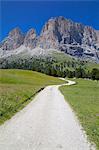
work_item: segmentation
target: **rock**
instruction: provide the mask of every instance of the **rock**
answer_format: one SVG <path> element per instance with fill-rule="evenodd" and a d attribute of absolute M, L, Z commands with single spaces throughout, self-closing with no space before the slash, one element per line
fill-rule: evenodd
<path fill-rule="evenodd" d="M 82 44 L 90 46 L 93 46 L 94 48 L 94 46 L 97 41 L 97 36 L 96 32 L 93 28 L 86 26 L 85 25 L 84 30 L 82 41 Z"/>
<path fill-rule="evenodd" d="M 58 49 L 61 43 L 61 45 L 64 44 L 75 44 L 73 43 L 77 44 L 77 43 L 81 44 L 84 30 L 84 26 L 82 24 L 74 23 L 73 21 L 65 19 L 64 17 L 55 17 L 57 18 L 53 18 L 48 21 L 43 28 L 40 36 L 39 39 L 38 45 L 42 47 L 43 48 L 57 48 L 58 46 Z"/>
<path fill-rule="evenodd" d="M 33 28 L 29 30 L 26 35 L 24 40 L 24 44 L 27 48 L 28 47 L 32 49 L 36 47 L 37 38 L 36 33 L 36 32 Z"/>
<path fill-rule="evenodd" d="M 41 33 L 37 43 L 37 47 L 38 46 L 45 49 L 54 48 L 65 52 L 71 55 L 80 57 L 86 54 L 86 55 L 91 56 L 95 56 L 95 51 L 94 51 L 96 48 L 96 52 L 99 48 L 99 31 L 94 30 L 93 28 L 88 26 L 84 26 L 84 25 L 80 23 L 76 23 L 70 20 L 60 16 L 61 17 L 52 18 L 48 20 L 48 21 L 44 26 Z M 86 52 L 89 50 L 90 48 L 90 52 Z"/>
<path fill-rule="evenodd" d="M 8 37 L 4 39 L 1 45 L 1 48 L 4 50 L 11 50 L 15 49 L 19 47 L 23 44 L 24 38 L 24 36 L 20 29 L 18 27 L 16 28 L 9 32 L 9 33 Z"/>
<path fill-rule="evenodd" d="M 80 23 L 76 23 L 71 20 L 65 18 L 61 16 L 59 17 L 57 17 L 49 19 L 48 22 L 47 21 L 42 29 L 40 36 L 37 36 L 36 32 L 33 28 L 28 31 L 25 36 L 22 33 L 19 28 L 16 28 L 11 31 L 8 36 L 8 37 L 3 40 L 0 44 L 0 48 L 3 50 L 12 50 L 17 48 L 23 45 L 27 48 L 29 47 L 29 49 L 33 49 L 37 47 L 47 50 L 48 49 L 57 49 L 58 51 L 62 51 L 70 55 L 76 56 L 79 57 L 90 57 L 90 59 L 94 57 L 94 59 L 98 59 L 99 61 L 99 31 L 96 30 L 91 27 L 87 26 L 84 26 L 84 25 Z"/>
<path fill-rule="evenodd" d="M 55 18 L 49 19 L 48 21 L 43 28 L 40 36 L 39 39 L 38 45 L 39 45 L 46 48 L 52 47 L 56 48 L 55 47 L 59 46 L 59 44 L 73 44 L 73 45 L 77 44 L 82 45 L 82 44 L 90 46 L 94 46 L 97 42 L 97 38 L 99 42 L 99 34 L 96 33 L 99 31 L 97 31 L 92 28 L 79 23 L 74 23 L 73 21 L 65 19 L 64 17 L 57 17 Z"/>

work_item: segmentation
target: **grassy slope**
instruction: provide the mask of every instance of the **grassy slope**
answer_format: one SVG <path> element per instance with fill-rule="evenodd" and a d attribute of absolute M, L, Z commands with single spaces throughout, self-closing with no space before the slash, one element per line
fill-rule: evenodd
<path fill-rule="evenodd" d="M 60 52 L 60 50 L 57 54 L 57 52 L 53 52 L 52 56 L 57 60 L 57 61 L 62 62 L 66 60 L 68 61 L 72 61 L 73 59 L 73 57 L 69 55 L 64 53 L 65 52 Z"/>
<path fill-rule="evenodd" d="M 90 81 L 81 79 L 77 79 L 77 85 L 69 86 L 64 86 L 60 88 L 61 92 L 62 92 L 66 99 L 72 107 L 77 114 L 78 117 L 87 134 L 89 135 L 89 139 L 95 143 L 97 147 L 98 150 L 99 148 L 99 82 L 94 81 Z"/>
<path fill-rule="evenodd" d="M 16 70 L 12 69 L 14 70 L 0 70 L 0 124 L 1 124 L 6 120 L 8 119 L 13 115 L 19 110 L 23 108 L 31 99 L 28 99 L 29 98 L 32 96 L 34 96 L 37 91 L 44 87 L 48 85 L 55 84 L 60 84 L 64 82 L 56 78 L 39 73 L 31 71 L 20 70 Z M 27 102 L 26 100 L 27 99 Z"/>
<path fill-rule="evenodd" d="M 79 63 L 81 62 L 78 60 L 78 59 L 67 54 L 61 53 L 63 52 L 55 53 L 54 51 L 53 56 L 59 63 L 61 62 L 68 61 L 72 62 L 72 61 L 76 63 L 80 62 Z M 99 70 L 99 64 L 97 64 L 94 62 L 86 62 L 86 60 L 83 66 L 84 69 L 87 70 L 92 71 L 93 68 L 98 68 Z M 65 67 L 68 69 L 72 71 L 75 69 L 71 67 Z M 78 67 L 81 65 L 79 64 L 77 67 Z"/>
<path fill-rule="evenodd" d="M 91 71 L 94 67 L 95 68 L 99 69 L 99 64 L 93 63 L 87 63 L 86 66 L 87 70 Z"/>

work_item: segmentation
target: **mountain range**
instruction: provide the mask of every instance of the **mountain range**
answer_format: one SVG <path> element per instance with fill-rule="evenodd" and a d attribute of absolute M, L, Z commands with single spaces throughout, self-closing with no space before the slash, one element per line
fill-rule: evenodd
<path fill-rule="evenodd" d="M 19 28 L 18 27 L 9 32 L 8 36 L 0 43 L 0 58 L 2 58 L 18 54 L 25 53 L 29 52 L 31 55 L 38 55 L 43 53 L 43 54 L 47 53 L 47 54 L 51 51 L 62 52 L 68 55 L 79 58 L 87 60 L 92 60 L 96 62 L 99 62 L 99 31 L 92 28 L 93 27 L 82 25 L 84 24 L 74 22 L 61 16 L 53 18 L 52 18 L 47 21 L 43 27 L 39 36 L 37 34 L 34 28 L 31 28 L 26 34 L 22 33 L 21 29 Z"/>

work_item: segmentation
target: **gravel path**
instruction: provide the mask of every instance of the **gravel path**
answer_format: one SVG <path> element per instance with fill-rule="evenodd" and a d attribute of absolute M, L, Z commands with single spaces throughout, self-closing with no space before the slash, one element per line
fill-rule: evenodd
<path fill-rule="evenodd" d="M 47 87 L 37 95 L 31 103 L 27 105 L 24 109 L 19 112 L 2 126 L 0 126 L 0 150 L 89 150 L 93 149 L 87 140 L 85 135 L 81 129 L 81 128 L 78 121 L 75 116 L 67 102 L 65 101 L 63 96 L 58 89 L 59 86 L 54 85 L 56 86 L 49 86 Z M 74 84 L 73 80 L 68 82 L 67 85 L 69 85 Z"/>

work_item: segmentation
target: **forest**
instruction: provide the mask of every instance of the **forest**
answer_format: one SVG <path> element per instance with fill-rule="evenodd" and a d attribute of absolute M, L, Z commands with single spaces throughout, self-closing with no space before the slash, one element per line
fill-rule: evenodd
<path fill-rule="evenodd" d="M 81 78 L 86 78 L 95 80 L 99 80 L 99 69 L 95 68 L 94 68 L 91 70 L 89 70 L 86 66 L 84 61 L 76 61 L 72 59 L 73 60 L 64 60 L 60 62 L 57 60 L 51 57 L 41 58 L 36 57 L 32 57 L 30 58 L 19 58 L 18 60 L 14 59 L 1 59 L 0 62 L 0 68 L 3 69 L 18 69 L 31 70 L 47 74 L 48 75 L 54 76 L 57 77 L 63 77 L 74 78 L 72 77 Z"/>

